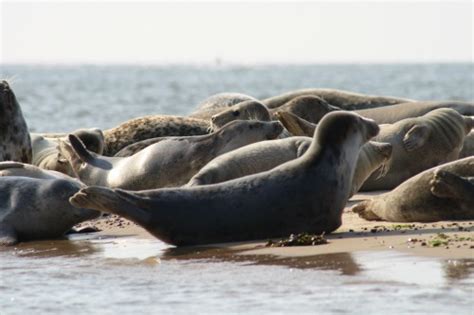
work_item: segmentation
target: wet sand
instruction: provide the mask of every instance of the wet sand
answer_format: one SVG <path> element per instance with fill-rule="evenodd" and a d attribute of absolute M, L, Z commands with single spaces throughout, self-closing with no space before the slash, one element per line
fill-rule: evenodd
<path fill-rule="evenodd" d="M 359 218 L 357 214 L 351 212 L 350 207 L 355 203 L 382 192 L 356 194 L 348 203 L 343 214 L 343 224 L 338 230 L 326 236 L 327 244 L 311 246 L 279 247 L 266 247 L 267 240 L 238 243 L 214 244 L 205 247 L 225 250 L 235 254 L 247 256 L 270 255 L 282 258 L 295 257 L 306 257 L 327 254 L 345 253 L 359 251 L 399 251 L 419 256 L 427 256 L 452 259 L 474 259 L 474 221 L 443 221 L 431 223 L 404 223 L 369 221 Z M 114 216 L 110 216 L 85 223 L 79 227 L 90 226 L 101 230 L 97 234 L 103 237 L 126 236 L 135 236 L 139 238 L 155 238 L 144 229 L 125 219 Z"/>

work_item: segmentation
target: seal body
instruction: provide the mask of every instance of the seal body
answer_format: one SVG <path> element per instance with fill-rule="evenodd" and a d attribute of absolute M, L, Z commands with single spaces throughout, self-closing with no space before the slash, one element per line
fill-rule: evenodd
<path fill-rule="evenodd" d="M 216 132 L 208 135 L 198 136 L 169 138 L 149 146 L 133 155 L 128 157 L 104 157 L 88 151 L 73 135 L 69 136 L 70 144 L 62 142 L 60 147 L 61 153 L 68 161 L 76 175 L 81 181 L 88 185 L 97 185 L 134 190 L 147 189 L 162 187 L 177 186 L 184 184 L 204 165 L 217 156 L 245 145 L 259 141 L 276 138 L 281 132 L 283 128 L 279 122 L 237 121 L 233 121 Z"/>
<path fill-rule="evenodd" d="M 214 159 L 202 168 L 197 174 L 192 177 L 186 186 L 207 185 L 222 182 L 266 171 L 291 160 L 298 158 L 304 154 L 309 147 L 312 139 L 308 137 L 292 137 L 290 138 L 259 142 L 245 146 L 219 156 Z M 370 141 L 363 146 L 358 157 L 351 188 L 350 197 L 357 192 L 367 178 L 375 171 L 389 161 L 391 154 L 391 145 L 387 143 L 380 143 Z M 382 175 L 386 172 L 387 168 L 383 168 Z"/>
<path fill-rule="evenodd" d="M 48 138 L 38 134 L 31 134 L 33 156 L 31 164 L 47 170 L 54 170 L 74 177 L 74 173 L 70 167 L 69 163 L 65 159 L 60 156 L 58 148 L 60 141 L 65 141 L 67 137 L 60 137 Z M 84 144 L 88 150 L 102 155 L 104 148 L 104 137 L 101 130 L 95 128 L 93 129 L 82 129 L 74 131 L 72 134 L 76 135 Z"/>
<path fill-rule="evenodd" d="M 465 138 L 464 142 L 463 147 L 459 155 L 459 158 L 474 156 L 474 131 L 471 131 Z M 473 119 L 473 117 L 470 118 Z"/>
<path fill-rule="evenodd" d="M 379 220 L 399 222 L 428 222 L 444 220 L 474 220 L 474 157 L 469 157 L 464 159 L 458 160 L 429 169 L 409 179 L 390 192 L 373 197 L 354 206 L 352 210 L 367 220 Z"/>
<path fill-rule="evenodd" d="M 73 196 L 69 201 L 75 206 L 95 209 L 118 214 L 137 222 L 158 238 L 175 245 L 191 245 L 278 237 L 292 233 L 308 232 L 321 234 L 333 231 L 340 226 L 342 211 L 347 201 L 357 158 L 360 148 L 364 143 L 377 134 L 379 128 L 375 123 L 352 113 L 329 113 L 321 122 L 310 147 L 301 157 L 264 172 L 213 185 L 178 188 L 169 188 L 135 192 L 99 187 L 88 187 Z"/>
<path fill-rule="evenodd" d="M 367 108 L 371 108 L 391 105 L 412 101 L 407 99 L 392 97 L 369 95 L 334 89 L 309 88 L 305 89 L 296 90 L 262 100 L 262 103 L 266 105 L 269 108 L 276 108 L 297 97 L 305 95 L 316 96 L 322 99 L 331 105 L 338 107 L 345 110 L 353 110 Z"/>
<path fill-rule="evenodd" d="M 27 125 L 25 121 L 19 104 L 13 91 L 5 80 L 0 82 L 0 147 L 0 161 L 17 161 L 26 163 L 30 163 L 32 159 L 32 150 L 30 137 Z"/>
<path fill-rule="evenodd" d="M 139 141 L 156 137 L 171 136 L 186 136 L 207 134 L 210 130 L 209 122 L 201 119 L 176 116 L 160 115 L 153 115 L 133 119 L 125 122 L 116 127 L 104 131 L 105 142 L 105 146 L 103 154 L 106 156 L 113 156 L 119 151 L 126 146 Z"/>
<path fill-rule="evenodd" d="M 19 162 L 14 162 L 9 161 L 5 162 L 0 162 L 0 177 L 8 176 L 27 177 L 31 178 L 46 179 L 63 179 L 80 183 L 80 181 L 65 174 L 57 171 L 49 170 L 45 170 L 36 166 Z"/>
<path fill-rule="evenodd" d="M 43 179 L 12 176 L 0 177 L 0 245 L 12 245 L 20 241 L 55 238 L 60 237 L 77 223 L 97 217 L 101 213 L 93 210 L 72 207 L 67 200 L 81 188 L 81 184 L 73 180 L 59 179 Z"/>
<path fill-rule="evenodd" d="M 429 168 L 457 159 L 462 148 L 465 136 L 469 133 L 473 125 L 473 121 L 468 117 L 460 115 L 457 111 L 447 108 L 442 108 L 430 112 L 422 117 L 405 119 L 396 123 L 389 125 L 381 125 L 381 130 L 375 141 L 391 143 L 393 147 L 392 157 L 389 164 L 389 170 L 385 176 L 377 179 L 373 174 L 363 185 L 361 190 L 365 191 L 372 190 L 385 190 L 393 188 L 409 178 Z"/>
<path fill-rule="evenodd" d="M 242 102 L 252 100 L 257 100 L 253 97 L 245 94 L 239 93 L 226 92 L 213 95 L 207 98 L 198 104 L 197 109 L 192 113 L 188 116 L 191 117 L 209 120 L 212 115 L 216 114 L 226 109 L 226 108 Z"/>

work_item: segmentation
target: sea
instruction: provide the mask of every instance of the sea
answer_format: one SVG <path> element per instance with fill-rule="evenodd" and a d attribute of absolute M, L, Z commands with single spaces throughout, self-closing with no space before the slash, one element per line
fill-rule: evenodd
<path fill-rule="evenodd" d="M 416 256 L 393 250 L 330 254 L 301 258 L 262 257 L 230 255 L 215 249 L 178 249 L 156 240 L 127 235 L 116 237 L 99 237 L 89 234 L 71 236 L 63 240 L 31 242 L 0 250 L 0 314 L 294 314 L 474 314 L 474 259 L 448 259 Z M 224 92 L 239 92 L 261 99 L 295 89 L 315 87 L 340 89 L 370 94 L 386 95 L 421 100 L 453 100 L 474 101 L 474 67 L 472 63 L 441 64 L 346 64 L 314 65 L 6 65 L 0 65 L 0 77 L 8 80 L 15 92 L 31 132 L 67 132 L 80 128 L 96 127 L 106 129 L 132 118 L 150 114 L 184 115 L 191 113 L 202 100 L 214 94 Z"/>

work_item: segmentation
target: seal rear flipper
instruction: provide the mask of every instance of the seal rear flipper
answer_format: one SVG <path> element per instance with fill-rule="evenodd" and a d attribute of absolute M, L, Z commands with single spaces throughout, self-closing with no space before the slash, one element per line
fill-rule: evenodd
<path fill-rule="evenodd" d="M 296 115 L 289 112 L 283 111 L 277 111 L 276 116 L 288 131 L 295 136 L 307 136 L 311 137 L 314 135 L 315 127 L 316 125 L 309 122 L 301 118 Z"/>
<path fill-rule="evenodd" d="M 369 207 L 372 202 L 372 200 L 366 200 L 362 202 L 357 204 L 350 209 L 355 213 L 356 213 L 361 217 L 367 220 L 374 220 L 378 221 L 383 219 L 376 215 L 373 211 L 369 209 Z"/>
<path fill-rule="evenodd" d="M 403 139 L 403 143 L 406 150 L 407 151 L 412 151 L 420 148 L 425 144 L 429 137 L 430 133 L 430 128 L 424 125 L 416 125 L 411 128 L 411 129 L 407 131 Z"/>
<path fill-rule="evenodd" d="M 439 169 L 434 172 L 433 178 L 430 182 L 430 190 L 435 197 L 442 198 L 465 199 L 470 199 L 474 200 L 474 185 L 468 180 L 462 177 L 447 171 Z"/>
<path fill-rule="evenodd" d="M 14 245 L 18 243 L 18 238 L 16 233 L 14 229 L 10 225 L 4 224 L 0 224 L 0 247 L 5 246 L 10 246 Z"/>
<path fill-rule="evenodd" d="M 119 215 L 138 223 L 145 222 L 148 220 L 148 214 L 145 210 L 141 209 L 132 196 L 124 191 L 118 190 L 116 191 L 105 187 L 91 186 L 92 187 L 83 188 L 69 199 L 69 201 L 74 207 L 91 209 Z"/>

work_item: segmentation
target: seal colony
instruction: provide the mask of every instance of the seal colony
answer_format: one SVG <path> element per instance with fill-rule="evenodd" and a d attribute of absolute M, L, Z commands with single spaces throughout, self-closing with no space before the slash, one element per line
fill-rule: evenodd
<path fill-rule="evenodd" d="M 117 214 L 136 222 L 158 238 L 179 246 L 280 237 L 301 233 L 329 233 L 341 226 L 343 209 L 349 197 L 359 190 L 390 189 L 391 191 L 360 203 L 352 209 L 366 220 L 406 221 L 474 220 L 473 130 L 474 103 L 451 101 L 419 101 L 402 98 L 368 95 L 332 89 L 302 89 L 263 99 L 239 93 L 218 93 L 201 102 L 189 116 L 150 115 L 132 119 L 108 130 L 82 129 L 67 133 L 29 134 L 20 106 L 8 83 L 2 81 L 0 88 L 0 104 L 5 114 L 0 122 L 2 129 L 0 153 L 5 162 L 0 162 L 0 245 L 10 245 L 20 241 L 60 237 L 74 225 L 98 216 L 101 211 Z"/>

